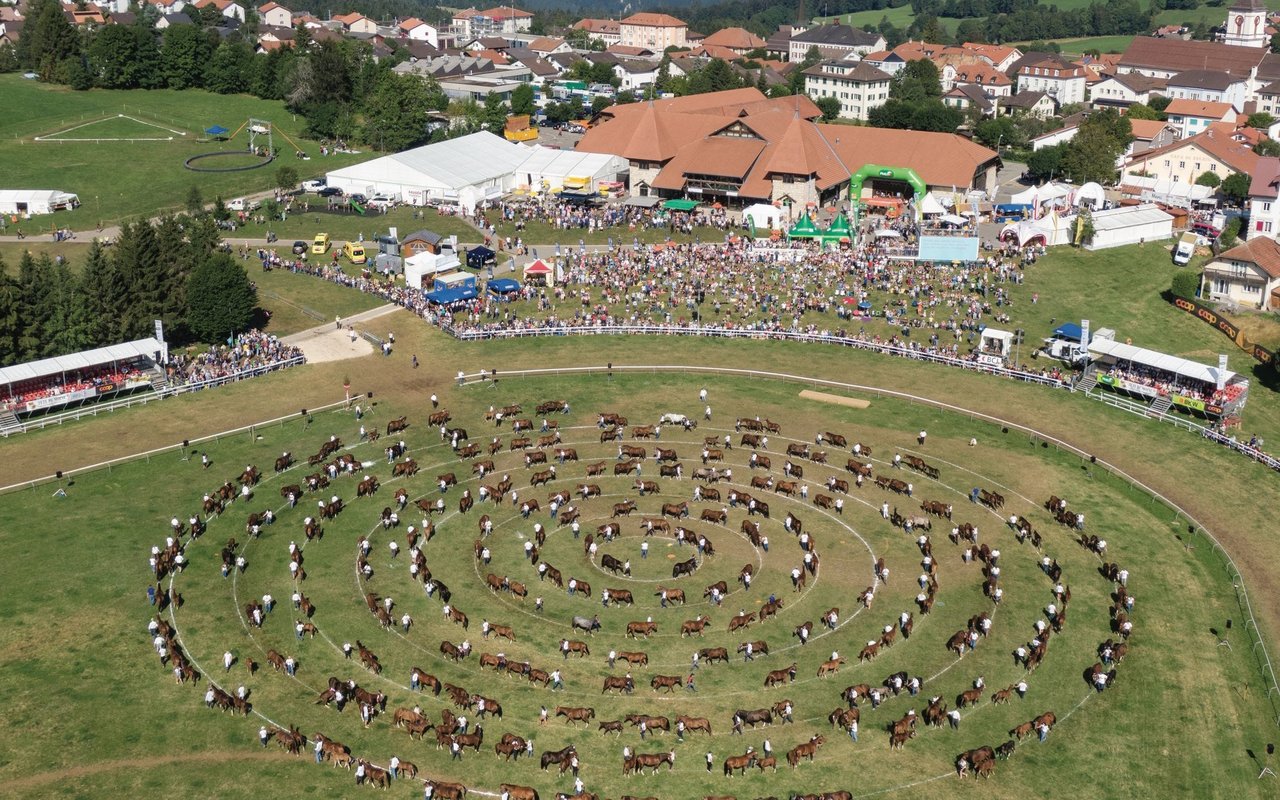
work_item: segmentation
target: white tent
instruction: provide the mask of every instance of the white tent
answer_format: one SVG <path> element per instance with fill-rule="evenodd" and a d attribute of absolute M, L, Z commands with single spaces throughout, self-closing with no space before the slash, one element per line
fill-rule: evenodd
<path fill-rule="evenodd" d="M 988 327 L 980 333 L 980 344 L 978 350 L 978 359 L 980 363 L 996 366 L 1003 366 L 1007 361 L 1012 351 L 1013 333 L 1006 331 Z"/>
<path fill-rule="evenodd" d="M 1074 204 L 1078 206 L 1087 202 L 1096 210 L 1101 210 L 1105 202 L 1105 193 L 1103 187 L 1099 184 L 1095 182 L 1089 182 L 1082 185 L 1076 193 L 1074 200 Z"/>
<path fill-rule="evenodd" d="M 69 210 L 79 205 L 78 195 L 57 190 L 0 190 L 0 214 L 50 214 L 57 210 Z"/>
<path fill-rule="evenodd" d="M 408 258 L 404 263 L 404 270 L 406 285 L 412 288 L 423 288 L 424 280 L 428 279 L 436 274 L 448 272 L 460 268 L 460 262 L 455 253 L 450 250 L 440 254 L 436 254 L 429 252 L 423 252 Z"/>
<path fill-rule="evenodd" d="M 378 158 L 327 173 L 327 183 L 348 193 L 359 192 L 367 195 L 386 193 L 401 197 L 407 204 L 420 205 L 434 202 L 470 204 L 469 212 L 479 200 L 500 197 L 512 188 L 516 168 L 530 156 L 530 147 L 509 142 L 486 131 Z"/>
<path fill-rule="evenodd" d="M 945 209 L 941 202 L 931 193 L 927 193 L 921 202 L 920 210 L 922 214 L 927 215 L 940 214 L 944 213 Z"/>
<path fill-rule="evenodd" d="M 1071 191 L 1071 187 L 1065 184 L 1055 183 L 1049 183 L 1042 186 L 1032 187 L 1012 196 L 1011 203 L 1016 204 L 1043 204 L 1067 196 Z"/>
<path fill-rule="evenodd" d="M 1152 203 L 1136 206 L 1124 207 L 1096 212 L 1092 215 L 1094 232 L 1089 242 L 1084 245 L 1087 250 L 1103 249 L 1124 245 L 1172 238 L 1173 217 Z"/>
<path fill-rule="evenodd" d="M 1000 230 L 999 239 L 1007 242 L 1010 236 L 1016 237 L 1015 241 L 1019 247 L 1037 243 L 1037 240 L 1042 240 L 1045 246 L 1052 246 L 1070 244 L 1075 226 L 1076 216 L 1057 216 L 1055 211 L 1036 220 L 1024 220 L 1007 224 Z"/>
<path fill-rule="evenodd" d="M 602 182 L 614 182 L 619 174 L 624 174 L 629 170 L 628 160 L 615 155 L 546 148 L 539 145 L 532 148 L 532 152 L 514 169 L 514 183 L 518 186 L 525 186 L 536 192 L 557 190 L 563 188 L 566 178 L 586 179 L 593 190 Z"/>
<path fill-rule="evenodd" d="M 781 229 L 783 222 L 783 213 L 781 209 L 772 205 L 760 203 L 752 205 L 744 209 L 743 213 L 744 223 L 749 219 L 751 225 L 757 228 Z"/>

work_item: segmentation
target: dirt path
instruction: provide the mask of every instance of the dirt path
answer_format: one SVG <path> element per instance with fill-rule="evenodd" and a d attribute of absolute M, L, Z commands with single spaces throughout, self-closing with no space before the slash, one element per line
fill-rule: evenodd
<path fill-rule="evenodd" d="M 313 364 L 356 358 L 373 354 L 374 346 L 370 341 L 349 330 L 347 326 L 367 327 L 366 323 L 394 312 L 400 308 L 393 304 L 387 304 L 341 320 L 341 327 L 325 323 L 304 331 L 285 337 L 283 342 L 300 347 L 309 362 Z"/>
<path fill-rule="evenodd" d="M 98 774 L 129 769 L 145 770 L 183 764 L 212 764 L 232 762 L 282 760 L 287 756 L 277 749 L 252 751 L 217 751 L 180 755 L 106 761 L 58 769 L 4 781 L 5 792 L 20 796 L 24 791 L 55 782 L 82 778 Z"/>

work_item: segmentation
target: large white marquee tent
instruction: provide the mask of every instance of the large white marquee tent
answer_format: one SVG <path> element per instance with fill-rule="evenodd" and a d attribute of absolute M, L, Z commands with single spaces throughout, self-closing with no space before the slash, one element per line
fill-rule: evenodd
<path fill-rule="evenodd" d="M 515 169 L 529 156 L 529 149 L 487 132 L 474 134 L 378 158 L 327 173 L 327 184 L 348 193 L 389 194 L 408 204 L 458 203 L 471 212 L 481 200 L 499 197 L 511 190 Z"/>
<path fill-rule="evenodd" d="M 583 178 L 594 188 L 600 181 L 612 181 L 627 170 L 627 160 L 613 155 L 558 150 L 509 142 L 488 132 L 478 133 L 378 158 L 327 173 L 327 184 L 348 193 L 389 194 L 408 204 L 457 203 L 469 213 L 482 201 L 495 199 L 520 187 L 541 191 L 551 191 L 562 188 L 566 178 Z"/>

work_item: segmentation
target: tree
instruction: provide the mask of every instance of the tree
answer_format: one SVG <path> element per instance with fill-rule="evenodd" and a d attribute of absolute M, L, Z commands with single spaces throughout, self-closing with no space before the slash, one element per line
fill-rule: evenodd
<path fill-rule="evenodd" d="M 175 25 L 165 29 L 161 51 L 161 70 L 166 86 L 175 89 L 183 89 L 203 86 L 204 67 L 213 52 L 208 36 L 200 29 L 192 25 Z"/>
<path fill-rule="evenodd" d="M 1212 188 L 1218 187 L 1223 181 L 1217 173 L 1207 171 L 1200 174 L 1195 180 L 1195 184 Z"/>
<path fill-rule="evenodd" d="M 387 72 L 382 77 L 374 93 L 365 103 L 366 109 L 362 138 L 378 149 L 391 152 L 398 152 L 426 142 L 428 138 L 426 120 L 429 98 L 424 85 L 416 76 Z"/>
<path fill-rule="evenodd" d="M 890 85 L 890 98 L 911 102 L 916 102 L 930 98 L 937 98 L 941 96 L 940 73 L 935 63 L 927 59 L 919 59 L 909 62 L 895 75 Z"/>
<path fill-rule="evenodd" d="M 204 213 L 204 201 L 201 190 L 198 185 L 193 183 L 190 187 L 188 191 L 185 203 L 185 208 L 189 215 L 194 216 L 198 216 Z"/>
<path fill-rule="evenodd" d="M 1275 53 L 1280 53 L 1280 32 L 1272 36 L 1270 40 L 1270 52 Z"/>
<path fill-rule="evenodd" d="M 1161 95 L 1153 95 L 1147 105 L 1159 113 L 1163 115 L 1171 101 L 1171 98 Z"/>
<path fill-rule="evenodd" d="M 80 40 L 77 32 L 68 21 L 58 0 L 34 0 L 27 9 L 25 22 L 17 47 L 17 57 L 23 68 L 37 72 L 42 80 L 52 81 L 58 78 L 64 62 L 74 60 L 80 54 Z"/>
<path fill-rule="evenodd" d="M 1091 210 L 1087 205 L 1082 205 L 1079 210 L 1075 227 L 1073 244 L 1078 247 L 1082 247 L 1087 243 L 1091 241 L 1096 231 Z"/>
<path fill-rule="evenodd" d="M 1057 175 L 1062 175 L 1062 162 L 1066 148 L 1066 143 L 1063 143 L 1043 148 L 1032 153 L 1027 160 L 1027 171 L 1031 179 L 1038 182 L 1046 181 Z"/>
<path fill-rule="evenodd" d="M 983 119 L 974 126 L 974 138 L 980 143 L 993 149 L 1002 146 L 1019 147 L 1025 144 L 1025 138 L 1012 118 L 1007 116 Z"/>
<path fill-rule="evenodd" d="M 507 108 L 498 93 L 491 93 L 486 96 L 483 108 L 483 125 L 489 132 L 501 135 L 504 129 L 507 116 Z"/>
<path fill-rule="evenodd" d="M 1229 220 L 1219 238 L 1219 242 L 1222 249 L 1228 249 L 1235 246 L 1238 240 L 1238 236 L 1242 226 L 1242 218 L 1238 217 L 1233 217 Z"/>
<path fill-rule="evenodd" d="M 1140 103 L 1136 103 L 1128 107 L 1127 116 L 1131 119 L 1164 121 L 1165 115 L 1148 105 Z"/>
<path fill-rule="evenodd" d="M 522 115 L 531 115 L 535 112 L 534 95 L 534 91 L 531 84 L 523 83 L 511 92 L 511 110 L 513 114 Z"/>
<path fill-rule="evenodd" d="M 1227 177 L 1221 184 L 1219 188 L 1219 193 L 1229 200 L 1236 204 L 1241 204 L 1249 196 L 1250 176 L 1237 172 Z"/>
<path fill-rule="evenodd" d="M 289 165 L 283 165 L 277 169 L 276 176 L 276 184 L 278 188 L 284 191 L 289 191 L 294 189 L 298 186 L 299 180 L 297 169 Z"/>
<path fill-rule="evenodd" d="M 1186 299 L 1194 299 L 1199 288 L 1201 280 L 1201 274 L 1195 271 L 1183 269 L 1176 272 L 1172 278 L 1171 291 L 1174 296 Z"/>
<path fill-rule="evenodd" d="M 1276 123 L 1276 118 L 1270 114 L 1265 112 L 1256 112 L 1249 115 L 1247 119 L 1247 125 L 1255 129 L 1266 130 Z"/>
<path fill-rule="evenodd" d="M 823 121 L 832 121 L 836 119 L 840 116 L 841 108 L 841 103 L 837 98 L 831 97 L 824 97 L 816 99 L 815 103 L 822 112 Z"/>
<path fill-rule="evenodd" d="M 249 329 L 257 303 L 257 294 L 243 267 L 229 255 L 217 253 L 205 258 L 192 272 L 187 287 L 189 302 L 187 322 L 192 334 L 200 341 L 214 343 Z"/>
<path fill-rule="evenodd" d="M 0 257 L 0 366 L 9 366 L 18 362 L 17 353 L 17 339 L 22 328 L 20 312 L 20 300 L 21 294 L 18 282 L 9 275 L 2 257 Z"/>
<path fill-rule="evenodd" d="M 1254 147 L 1254 152 L 1260 156 L 1269 157 L 1275 157 L 1280 156 L 1280 142 L 1270 139 L 1262 139 Z"/>

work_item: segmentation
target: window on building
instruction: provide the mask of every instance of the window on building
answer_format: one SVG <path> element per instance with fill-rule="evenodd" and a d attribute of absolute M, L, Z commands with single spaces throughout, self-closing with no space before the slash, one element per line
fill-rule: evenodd
<path fill-rule="evenodd" d="M 1185 161 L 1179 161 L 1179 169 L 1185 169 Z"/>
<path fill-rule="evenodd" d="M 1258 294 L 1260 291 L 1260 287 L 1256 284 L 1250 283 L 1246 283 L 1244 286 L 1245 293 L 1250 294 Z"/>
<path fill-rule="evenodd" d="M 1213 293 L 1221 295 L 1225 295 L 1228 290 L 1228 284 L 1225 278 L 1216 278 L 1213 282 Z"/>
<path fill-rule="evenodd" d="M 1263 201 L 1263 211 L 1271 211 L 1272 204 L 1270 201 Z"/>

